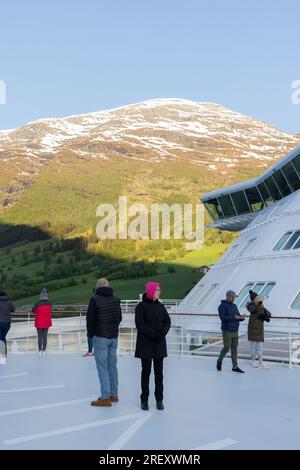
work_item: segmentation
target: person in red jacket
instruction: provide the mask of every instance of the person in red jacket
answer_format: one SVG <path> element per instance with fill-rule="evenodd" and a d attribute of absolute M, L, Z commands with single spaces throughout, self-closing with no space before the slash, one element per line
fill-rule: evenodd
<path fill-rule="evenodd" d="M 39 355 L 41 356 L 46 354 L 47 340 L 48 330 L 52 325 L 51 312 L 52 314 L 52 305 L 48 298 L 48 294 L 46 288 L 43 288 L 40 295 L 40 300 L 33 306 L 32 311 L 35 315 L 35 326 L 37 330 Z"/>

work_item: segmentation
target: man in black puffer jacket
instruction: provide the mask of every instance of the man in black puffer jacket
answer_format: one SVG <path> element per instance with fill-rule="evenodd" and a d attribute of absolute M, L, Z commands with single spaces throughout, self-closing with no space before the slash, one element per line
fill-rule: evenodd
<path fill-rule="evenodd" d="M 120 300 L 113 295 L 113 291 L 106 279 L 102 278 L 97 281 L 97 286 L 95 294 L 90 300 L 87 313 L 87 328 L 88 336 L 93 339 L 95 359 L 100 383 L 101 395 L 98 399 L 91 402 L 91 406 L 111 406 L 111 402 L 118 402 L 118 382 L 117 359 L 117 352 L 119 329 L 119 325 L 122 319 Z"/>

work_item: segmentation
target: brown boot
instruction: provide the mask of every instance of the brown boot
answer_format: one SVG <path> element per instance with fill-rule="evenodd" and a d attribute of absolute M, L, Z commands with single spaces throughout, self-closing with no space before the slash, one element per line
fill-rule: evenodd
<path fill-rule="evenodd" d="M 100 396 L 98 399 L 91 402 L 91 406 L 104 407 L 108 407 L 112 406 L 110 397 L 106 398 L 107 399 L 102 399 Z"/>
<path fill-rule="evenodd" d="M 119 402 L 119 399 L 117 395 L 111 395 L 110 398 L 111 402 L 114 403 Z"/>

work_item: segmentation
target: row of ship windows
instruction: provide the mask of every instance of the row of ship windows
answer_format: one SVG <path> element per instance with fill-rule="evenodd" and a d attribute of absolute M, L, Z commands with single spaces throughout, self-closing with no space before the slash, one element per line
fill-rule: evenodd
<path fill-rule="evenodd" d="M 237 191 L 205 201 L 204 205 L 214 220 L 227 218 L 245 214 L 251 212 L 257 212 L 297 190 L 300 189 L 300 155 L 298 155 L 260 183 L 260 184 L 244 190 Z"/>
<path fill-rule="evenodd" d="M 253 290 L 258 294 L 264 297 L 268 296 L 276 284 L 276 282 L 250 282 L 244 285 L 240 291 L 235 301 L 236 305 L 240 308 L 243 308 L 250 300 L 249 294 L 249 290 Z M 202 305 L 204 301 L 208 299 L 219 285 L 218 283 L 211 284 L 206 290 L 203 284 L 199 285 L 198 288 L 186 297 L 185 302 L 192 303 L 197 297 L 197 301 L 195 301 L 194 304 L 196 306 Z M 300 291 L 296 297 L 291 304 L 291 309 L 300 309 Z"/>
<path fill-rule="evenodd" d="M 275 245 L 273 248 L 273 251 L 282 251 L 294 249 L 300 249 L 300 230 L 295 230 L 293 231 L 289 231 L 284 234 Z M 238 244 L 233 244 L 231 248 L 228 252 L 224 257 L 222 261 L 227 261 L 231 256 L 236 254 L 235 259 L 238 259 L 246 255 L 253 247 L 256 237 L 247 241 L 237 253 Z"/>

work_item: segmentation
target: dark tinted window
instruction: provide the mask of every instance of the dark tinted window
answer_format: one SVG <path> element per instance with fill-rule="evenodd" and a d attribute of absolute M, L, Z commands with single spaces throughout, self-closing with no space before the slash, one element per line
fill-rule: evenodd
<path fill-rule="evenodd" d="M 250 211 L 249 206 L 246 199 L 245 195 L 243 191 L 239 191 L 231 194 L 232 199 L 235 207 L 238 214 L 242 214 L 247 213 Z"/>
<path fill-rule="evenodd" d="M 299 249 L 300 247 L 300 237 L 297 242 L 293 248 L 294 249 Z"/>
<path fill-rule="evenodd" d="M 296 190 L 300 188 L 300 180 L 295 169 L 294 168 L 291 162 L 288 163 L 282 167 L 282 171 L 293 189 Z"/>
<path fill-rule="evenodd" d="M 260 195 L 256 187 L 252 187 L 254 188 L 249 188 L 245 190 L 246 196 L 251 207 L 253 212 L 258 211 L 262 209 L 264 205 Z"/>
<path fill-rule="evenodd" d="M 205 202 L 205 205 L 208 211 L 214 220 L 216 220 L 222 218 L 223 218 L 223 214 L 222 214 L 220 206 L 217 199 L 212 199 L 208 202 Z"/>
<path fill-rule="evenodd" d="M 286 196 L 290 194 L 291 192 L 291 190 L 281 170 L 282 169 L 278 170 L 273 174 L 273 176 L 283 196 Z"/>
<path fill-rule="evenodd" d="M 288 239 L 287 243 L 284 245 L 283 250 L 287 250 L 291 249 L 294 244 L 298 239 L 300 235 L 300 231 L 295 231 L 292 236 Z"/>
<path fill-rule="evenodd" d="M 269 191 L 269 192 L 274 200 L 280 200 L 282 197 L 272 177 L 273 176 L 270 176 L 264 181 L 266 186 Z"/>
<path fill-rule="evenodd" d="M 268 191 L 263 181 L 262 183 L 258 185 L 258 188 L 261 195 L 266 206 L 267 206 L 273 203 L 273 200 Z"/>
<path fill-rule="evenodd" d="M 229 195 L 223 195 L 225 196 L 220 196 L 218 199 L 225 217 L 229 217 L 234 216 L 236 215 L 232 202 Z"/>
<path fill-rule="evenodd" d="M 300 177 L 300 155 L 296 156 L 298 157 L 295 157 L 292 161 Z"/>

